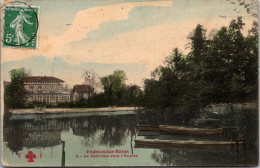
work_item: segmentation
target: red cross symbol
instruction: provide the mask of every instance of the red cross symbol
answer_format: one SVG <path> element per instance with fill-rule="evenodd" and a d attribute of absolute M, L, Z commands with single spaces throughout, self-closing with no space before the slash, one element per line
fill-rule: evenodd
<path fill-rule="evenodd" d="M 28 159 L 28 162 L 34 162 L 34 160 L 32 160 L 36 158 L 36 155 L 32 153 L 34 152 L 30 151 L 29 150 L 28 154 L 25 155 L 25 158 Z"/>

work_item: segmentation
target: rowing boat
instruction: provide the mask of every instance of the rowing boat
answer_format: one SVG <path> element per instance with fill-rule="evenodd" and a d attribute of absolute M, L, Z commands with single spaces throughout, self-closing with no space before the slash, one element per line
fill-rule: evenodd
<path fill-rule="evenodd" d="M 166 132 L 178 134 L 182 134 L 197 135 L 210 135 L 221 134 L 223 133 L 223 129 L 221 128 L 214 129 L 206 128 L 192 128 L 182 127 L 174 126 L 164 125 L 160 125 L 159 128 L 159 130 Z"/>
<path fill-rule="evenodd" d="M 160 132 L 159 126 L 139 126 L 136 128 L 140 131 L 149 131 Z"/>
<path fill-rule="evenodd" d="M 144 139 L 140 140 L 136 139 L 135 142 L 136 145 L 141 146 L 148 146 L 165 147 L 208 147 L 221 148 L 230 147 L 234 145 L 238 145 L 240 148 L 243 144 L 243 142 L 222 141 L 185 141 L 167 140 L 160 140 L 148 139 L 150 140 Z"/>

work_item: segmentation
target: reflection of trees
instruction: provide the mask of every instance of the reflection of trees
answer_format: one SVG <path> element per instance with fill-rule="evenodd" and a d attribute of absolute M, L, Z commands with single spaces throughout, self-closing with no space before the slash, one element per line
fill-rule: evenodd
<path fill-rule="evenodd" d="M 96 143 L 100 145 L 107 145 L 111 147 L 118 145 L 121 145 L 126 139 L 128 135 L 134 136 L 135 134 L 136 123 L 136 119 L 134 115 L 123 115 L 121 116 L 92 116 L 84 118 L 80 118 L 72 121 L 73 133 L 75 135 L 83 136 L 85 138 L 85 142 L 86 146 L 93 146 L 95 142 Z"/>
<path fill-rule="evenodd" d="M 129 135 L 130 135 L 132 139 L 136 132 L 136 115 L 124 115 L 118 116 L 95 116 L 83 117 L 68 119 L 70 118 L 61 119 L 39 120 L 25 120 L 13 121 L 6 117 L 4 124 L 4 141 L 7 142 L 7 145 L 10 150 L 17 153 L 19 151 L 24 147 L 32 148 L 37 147 L 48 147 L 57 145 L 61 143 L 61 132 L 67 130 L 71 127 L 74 135 L 76 135 L 84 137 L 84 142 L 86 146 L 101 145 L 108 145 L 109 147 L 113 147 L 124 143 Z"/>
<path fill-rule="evenodd" d="M 14 127 L 9 127 L 4 129 L 4 135 L 3 133 L 4 141 L 8 142 L 7 143 L 7 147 L 12 151 L 16 153 L 18 153 L 18 151 L 22 150 L 23 146 L 23 140 L 25 137 L 26 136 L 21 128 L 16 126 L 15 123 L 11 123 L 10 121 L 9 125 L 10 124 Z"/>
<path fill-rule="evenodd" d="M 137 116 L 137 120 L 139 125 L 158 125 L 163 124 L 164 120 L 163 116 L 161 112 L 162 111 L 152 110 L 140 110 L 139 112 L 138 110 Z"/>
<path fill-rule="evenodd" d="M 63 130 L 67 130 L 69 127 L 68 122 L 63 120 L 50 120 L 40 121 L 26 120 L 12 121 L 7 118 L 5 118 L 4 123 L 4 141 L 7 142 L 7 147 L 12 151 L 17 153 L 25 147 L 29 148 L 42 147 L 48 147 L 57 145 L 61 144 L 61 131 Z"/>
<path fill-rule="evenodd" d="M 250 165 L 249 160 L 245 160 L 243 155 L 242 152 L 238 155 L 237 155 L 230 149 L 215 149 L 211 148 L 207 149 L 195 148 L 165 148 L 158 150 L 153 150 L 155 151 L 151 154 L 151 158 L 161 165 L 164 166 L 224 166 L 222 165 L 228 166 L 228 165 L 232 166 L 241 165 L 239 166 L 246 165 Z"/>
<path fill-rule="evenodd" d="M 168 166 L 184 165 L 188 164 L 187 162 L 189 161 L 186 156 L 187 156 L 188 152 L 189 151 L 181 150 L 163 149 L 162 149 L 159 151 L 155 150 L 151 155 L 152 159 L 153 159 L 161 165 Z"/>
<path fill-rule="evenodd" d="M 153 159 L 161 165 L 166 166 L 173 166 L 174 164 L 172 162 L 170 153 L 162 153 L 158 152 L 155 150 L 151 155 L 152 159 Z"/>
<path fill-rule="evenodd" d="M 94 135 L 98 132 L 99 128 L 96 124 L 93 123 L 98 122 L 96 117 L 92 116 L 89 117 L 81 118 L 75 118 L 71 120 L 71 126 L 73 130 L 73 134 L 79 136 L 83 136 L 85 140 L 84 142 L 86 146 L 93 146 L 95 142 Z M 101 122 L 100 120 L 99 122 Z"/>
<path fill-rule="evenodd" d="M 100 144 L 108 145 L 111 147 L 118 145 L 120 145 L 125 142 L 126 139 L 128 134 L 134 132 L 135 126 L 135 121 L 133 117 L 131 116 L 123 116 L 121 117 L 109 117 L 107 123 L 105 128 L 104 126 L 104 133 L 102 137 L 101 138 Z"/>

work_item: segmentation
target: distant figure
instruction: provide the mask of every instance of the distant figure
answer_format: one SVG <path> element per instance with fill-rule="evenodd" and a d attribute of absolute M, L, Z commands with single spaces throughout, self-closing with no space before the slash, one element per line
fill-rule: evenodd
<path fill-rule="evenodd" d="M 23 10 L 20 10 L 19 14 L 16 18 L 10 25 L 11 28 L 15 29 L 15 32 L 16 36 L 14 42 L 16 42 L 19 46 L 21 43 L 24 44 L 28 41 L 29 37 L 24 33 L 23 32 L 23 23 L 26 22 L 28 24 L 32 25 L 34 24 L 30 22 L 26 19 L 32 17 L 30 16 L 26 14 L 25 14 Z"/>

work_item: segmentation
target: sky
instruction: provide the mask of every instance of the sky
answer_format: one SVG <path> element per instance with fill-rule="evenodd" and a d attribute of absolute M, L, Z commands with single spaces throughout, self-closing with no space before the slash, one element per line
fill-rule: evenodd
<path fill-rule="evenodd" d="M 110 74 L 115 70 L 121 69 L 125 71 L 128 79 L 126 84 L 137 84 L 142 87 L 144 78 L 149 78 L 151 72 L 158 66 L 163 64 L 165 57 L 169 55 L 173 48 L 177 47 L 186 55 L 190 50 L 185 49 L 188 43 L 187 37 L 198 24 L 202 24 L 206 28 L 208 33 L 223 26 L 227 26 L 231 20 L 241 15 L 246 24 L 245 33 L 255 19 L 247 13 L 245 8 L 231 3 L 227 0 L 166 0 L 162 1 L 154 0 L 81 0 L 74 1 L 70 0 L 39 0 L 29 1 L 23 1 L 32 6 L 40 6 L 38 49 L 2 48 L 2 53 L 1 57 L 2 65 L 2 80 L 10 80 L 8 73 L 12 68 L 18 68 L 23 67 L 31 70 L 32 75 L 53 75 L 66 81 L 71 87 L 76 84 L 83 83 L 82 73 L 86 70 L 92 69 L 97 73 L 99 77 Z M 224 19 L 219 16 L 226 16 Z"/>

